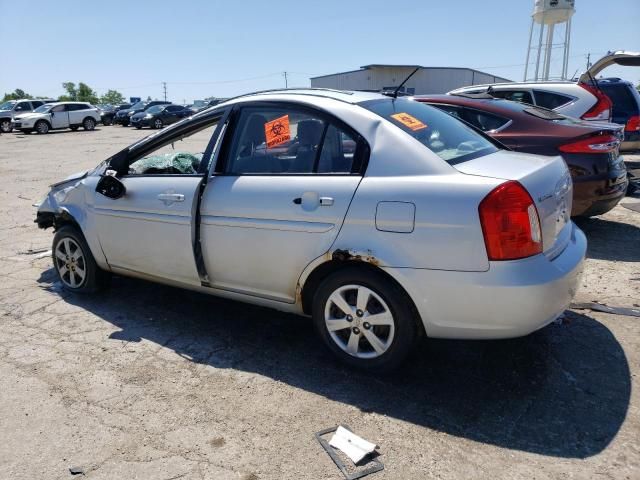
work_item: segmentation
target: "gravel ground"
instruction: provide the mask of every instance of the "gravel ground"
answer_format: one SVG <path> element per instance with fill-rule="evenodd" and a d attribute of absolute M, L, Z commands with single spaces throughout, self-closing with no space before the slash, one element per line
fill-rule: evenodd
<path fill-rule="evenodd" d="M 59 132 L 44 136 L 0 135 L 1 220 L 0 249 L 0 479 L 68 479 L 70 467 L 79 467 L 89 479 L 341 479 L 341 474 L 313 437 L 316 431 L 342 423 L 378 445 L 386 469 L 368 479 L 463 479 L 640 478 L 640 399 L 638 391 L 640 364 L 640 318 L 585 311 L 568 311 L 564 320 L 523 339 L 496 342 L 425 341 L 403 370 L 391 377 L 360 374 L 335 363 L 314 337 L 310 323 L 298 317 L 136 280 L 115 277 L 111 290 L 96 296 L 75 296 L 61 291 L 47 254 L 53 235 L 35 228 L 33 203 L 45 194 L 48 184 L 76 171 L 88 168 L 146 133 L 122 127 L 104 127 L 92 132 Z M 640 303 L 640 213 L 619 206 L 606 215 L 580 222 L 590 241 L 584 279 L 577 299 L 630 307 Z M 623 202 L 640 204 L 640 199 L 626 198 Z"/>

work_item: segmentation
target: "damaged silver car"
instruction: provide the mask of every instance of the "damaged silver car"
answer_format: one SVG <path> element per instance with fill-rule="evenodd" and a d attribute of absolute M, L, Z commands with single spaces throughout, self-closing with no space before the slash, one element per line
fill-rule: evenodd
<path fill-rule="evenodd" d="M 555 320 L 568 306 L 579 282 L 586 245 L 584 234 L 570 221 L 572 183 L 563 159 L 511 152 L 440 110 L 411 100 L 368 93 L 312 89 L 264 92 L 238 97 L 194 115 L 119 152 L 91 171 L 54 185 L 38 209 L 37 222 L 41 228 L 54 227 L 53 262 L 64 288 L 76 292 L 93 292 L 105 285 L 112 273 L 137 277 L 309 316 L 329 349 L 350 365 L 378 370 L 397 368 L 422 335 L 444 338 L 491 339 L 525 335 Z"/>

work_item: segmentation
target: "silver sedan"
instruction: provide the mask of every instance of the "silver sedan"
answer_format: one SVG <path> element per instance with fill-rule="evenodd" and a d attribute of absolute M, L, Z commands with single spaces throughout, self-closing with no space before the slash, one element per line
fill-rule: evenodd
<path fill-rule="evenodd" d="M 472 339 L 523 336 L 553 321 L 568 307 L 578 285 L 587 244 L 584 235 L 570 220 L 572 184 L 563 159 L 513 153 L 445 113 L 421 103 L 369 93 L 320 90 L 289 90 L 257 93 L 239 97 L 200 112 L 113 155 L 94 170 L 76 175 L 54 185 L 39 207 L 36 221 L 41 228 L 54 227 L 53 262 L 64 288 L 76 292 L 93 292 L 104 286 L 112 273 L 142 278 L 312 317 L 319 335 L 334 354 L 353 366 L 381 370 L 397 368 L 421 336 Z"/>

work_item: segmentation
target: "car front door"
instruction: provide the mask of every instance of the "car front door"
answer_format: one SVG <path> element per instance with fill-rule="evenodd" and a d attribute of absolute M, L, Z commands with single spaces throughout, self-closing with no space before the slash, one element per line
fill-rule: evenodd
<path fill-rule="evenodd" d="M 218 121 L 214 119 L 194 133 L 174 132 L 170 136 L 152 141 L 158 147 L 151 149 L 143 147 L 133 150 L 127 162 L 129 173 L 120 177 L 127 191 L 124 197 L 113 200 L 95 191 L 93 211 L 100 244 L 110 266 L 116 270 L 140 273 L 152 277 L 194 285 L 200 285 L 200 278 L 194 257 L 195 213 L 200 186 L 204 176 L 199 167 L 203 157 L 211 152 L 207 150 L 212 140 Z"/>
<path fill-rule="evenodd" d="M 368 145 L 358 134 L 337 120 L 317 111 L 286 103 L 275 106 L 246 106 L 233 112 L 215 170 L 206 187 L 201 204 L 200 241 L 209 283 L 213 287 L 290 303 L 295 301 L 297 281 L 307 264 L 328 252 L 340 229 L 351 201 L 362 177 L 363 167 L 368 156 Z"/>
<path fill-rule="evenodd" d="M 65 128 L 69 127 L 69 114 L 68 110 L 69 104 L 64 104 L 62 105 L 58 105 L 53 107 L 50 112 L 52 128 L 54 129 Z"/>

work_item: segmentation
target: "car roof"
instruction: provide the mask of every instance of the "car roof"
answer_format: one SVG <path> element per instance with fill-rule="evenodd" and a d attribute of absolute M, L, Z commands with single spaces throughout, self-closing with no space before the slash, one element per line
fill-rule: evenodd
<path fill-rule="evenodd" d="M 243 101 L 254 100 L 282 99 L 283 95 L 293 98 L 301 96 L 310 96 L 338 100 L 346 103 L 357 104 L 369 100 L 390 98 L 378 93 L 329 89 L 323 88 L 292 88 L 290 89 L 277 89 L 254 92 L 231 98 L 215 106 L 218 107 Z"/>
<path fill-rule="evenodd" d="M 539 81 L 517 82 L 486 84 L 481 84 L 466 86 L 451 90 L 451 92 L 460 92 L 478 89 L 487 89 L 490 87 L 508 88 L 519 87 L 534 87 L 538 86 L 540 87 L 558 85 L 568 85 L 575 84 L 576 82 L 565 80 L 566 81 L 559 80 L 551 81 Z"/>

